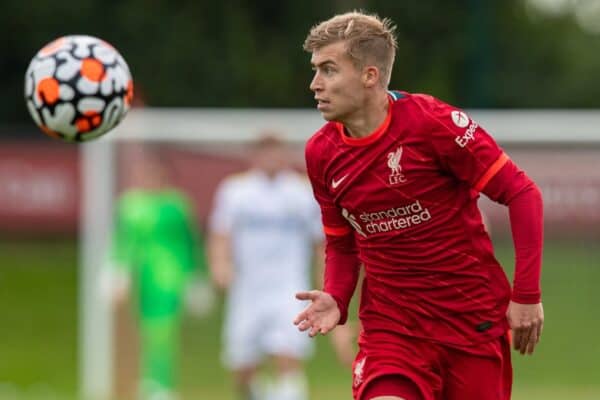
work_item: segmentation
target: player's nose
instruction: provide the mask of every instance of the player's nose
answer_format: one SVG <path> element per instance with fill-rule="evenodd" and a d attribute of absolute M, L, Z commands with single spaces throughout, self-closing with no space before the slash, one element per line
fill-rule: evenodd
<path fill-rule="evenodd" d="M 315 74 L 311 82 L 309 87 L 311 91 L 315 92 L 319 91 L 323 89 L 322 82 L 318 75 L 319 74 Z"/>

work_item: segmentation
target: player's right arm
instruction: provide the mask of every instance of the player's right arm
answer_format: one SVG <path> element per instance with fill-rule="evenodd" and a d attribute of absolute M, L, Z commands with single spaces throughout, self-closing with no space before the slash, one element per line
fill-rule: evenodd
<path fill-rule="evenodd" d="M 210 271 L 213 284 L 220 290 L 227 290 L 229 287 L 233 279 L 233 268 L 231 258 L 231 237 L 227 234 L 215 233 L 211 233 L 209 237 L 209 242 L 208 251 Z"/>
<path fill-rule="evenodd" d="M 231 189 L 231 185 L 226 181 L 219 186 L 216 193 L 212 212 L 210 217 L 208 243 L 207 250 L 209 269 L 213 284 L 220 290 L 227 290 L 234 278 L 234 272 L 231 234 L 233 222 L 233 215 Z"/>
<path fill-rule="evenodd" d="M 311 304 L 302 312 L 298 315 L 294 321 L 301 331 L 309 330 L 309 335 L 313 336 L 319 333 L 325 334 L 334 328 L 338 324 L 344 324 L 347 318 L 348 307 L 358 281 L 360 263 L 352 228 L 343 217 L 340 209 L 334 202 L 333 197 L 328 190 L 320 159 L 323 152 L 316 144 L 316 140 L 310 140 L 306 147 L 306 159 L 307 171 L 313 190 L 314 195 L 321 209 L 321 216 L 326 236 L 325 255 L 325 269 L 322 291 L 315 290 L 307 292 L 300 292 L 295 296 L 301 300 L 310 300 Z"/>

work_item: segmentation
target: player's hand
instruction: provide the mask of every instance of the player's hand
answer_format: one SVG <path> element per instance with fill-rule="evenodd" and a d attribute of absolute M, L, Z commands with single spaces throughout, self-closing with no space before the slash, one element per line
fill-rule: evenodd
<path fill-rule="evenodd" d="M 211 269 L 211 278 L 214 285 L 219 291 L 226 292 L 230 287 L 232 283 L 234 278 L 234 274 L 233 269 L 230 265 L 222 264 L 215 267 Z"/>
<path fill-rule="evenodd" d="M 521 304 L 510 301 L 507 313 L 508 321 L 512 330 L 512 334 L 513 348 L 523 354 L 532 354 L 536 346 L 540 339 L 543 329 L 544 316 L 542 303 L 534 304 Z"/>
<path fill-rule="evenodd" d="M 310 300 L 311 304 L 305 308 L 302 312 L 297 315 L 294 321 L 300 331 L 304 331 L 309 330 L 309 336 L 313 337 L 320 333 L 324 335 L 336 327 L 340 319 L 341 315 L 336 302 L 332 296 L 326 292 L 315 290 L 310 291 L 300 292 L 295 295 L 298 300 Z"/>
<path fill-rule="evenodd" d="M 208 280 L 200 276 L 196 276 L 190 280 L 186 287 L 184 295 L 184 302 L 186 310 L 195 317 L 199 318 L 203 318 L 210 314 L 213 310 L 216 302 L 216 297 L 215 290 Z"/>
<path fill-rule="evenodd" d="M 130 294 L 130 288 L 131 284 L 129 275 L 115 268 L 105 268 L 101 270 L 99 284 L 100 295 L 113 307 L 119 307 L 128 302 Z"/>

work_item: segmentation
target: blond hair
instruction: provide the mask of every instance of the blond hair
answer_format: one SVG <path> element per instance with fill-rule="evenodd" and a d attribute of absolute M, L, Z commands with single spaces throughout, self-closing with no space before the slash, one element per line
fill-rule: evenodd
<path fill-rule="evenodd" d="M 381 76 L 380 81 L 386 89 L 389 84 L 397 46 L 395 35 L 395 27 L 390 19 L 386 18 L 382 19 L 375 15 L 369 15 L 359 11 L 354 11 L 337 15 L 312 27 L 303 45 L 305 51 L 312 52 L 330 44 L 342 41 L 346 41 L 346 51 L 357 68 L 361 69 L 370 64 L 378 68 Z"/>

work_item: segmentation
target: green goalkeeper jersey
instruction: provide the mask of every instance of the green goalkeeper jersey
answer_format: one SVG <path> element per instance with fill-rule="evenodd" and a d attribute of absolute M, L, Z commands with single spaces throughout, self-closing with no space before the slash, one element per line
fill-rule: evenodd
<path fill-rule="evenodd" d="M 139 189 L 133 189 L 123 194 L 118 202 L 114 248 L 114 260 L 117 267 L 130 276 L 138 293 L 139 308 L 142 316 L 159 316 L 178 312 L 183 292 L 194 270 L 198 268 L 198 273 L 206 278 L 206 264 L 203 245 L 196 226 L 196 221 L 189 201 L 182 193 L 174 189 L 167 189 L 160 191 L 147 191 Z"/>

